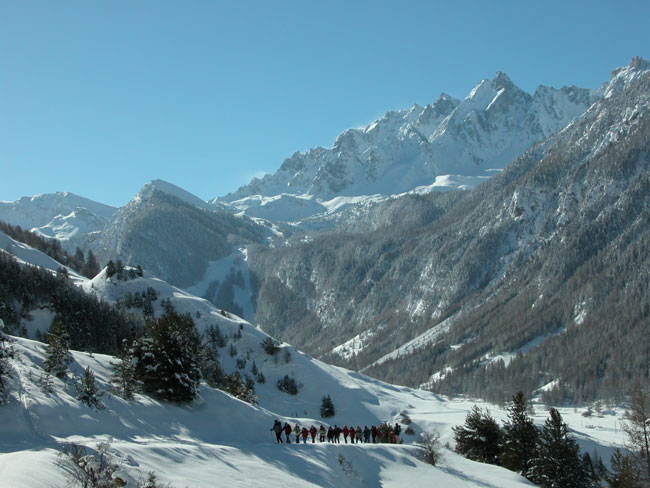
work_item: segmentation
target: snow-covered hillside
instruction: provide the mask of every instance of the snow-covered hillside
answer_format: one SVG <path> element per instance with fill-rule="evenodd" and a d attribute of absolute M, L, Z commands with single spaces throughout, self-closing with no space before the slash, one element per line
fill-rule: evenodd
<path fill-rule="evenodd" d="M 34 265 L 48 270 L 55 274 L 59 268 L 64 268 L 71 279 L 77 282 L 82 282 L 87 279 L 80 275 L 70 268 L 63 265 L 49 256 L 39 251 L 24 243 L 17 241 L 0 231 L 0 250 L 4 251 L 12 255 L 21 263 Z"/>
<path fill-rule="evenodd" d="M 309 391 L 285 401 L 280 397 L 287 395 L 270 386 L 259 391 L 260 406 L 249 405 L 203 384 L 198 401 L 184 407 L 165 404 L 139 395 L 130 403 L 108 393 L 112 357 L 75 352 L 71 371 L 80 377 L 87 366 L 95 373 L 100 389 L 104 391 L 102 411 L 88 407 L 77 401 L 70 381 L 53 380 L 51 393 L 44 390 L 40 383 L 43 373 L 44 345 L 38 342 L 13 338 L 16 357 L 11 363 L 10 398 L 0 409 L 0 484 L 14 488 L 64 486 L 66 474 L 54 464 L 62 444 L 72 442 L 94 448 L 97 443 L 109 440 L 113 456 L 134 479 L 145 479 L 148 471 L 155 471 L 160 480 L 178 487 L 248 486 L 264 481 L 264 486 L 291 487 L 354 487 L 369 486 L 399 487 L 405 484 L 433 484 L 451 487 L 496 486 L 505 488 L 532 485 L 518 475 L 498 467 L 473 462 L 445 449 L 442 462 L 436 467 L 425 464 L 415 457 L 415 449 L 411 444 L 417 437 L 404 435 L 405 445 L 375 444 L 275 444 L 271 429 L 275 418 L 293 425 L 348 424 L 371 425 L 382 421 L 401 422 L 403 412 L 411 418 L 416 432 L 433 429 L 440 432 L 442 442 L 453 442 L 452 426 L 462 424 L 471 403 L 462 401 L 445 401 L 429 393 L 390 386 L 348 371 L 328 366 L 303 356 L 295 358 L 295 369 L 311 369 Z M 609 443 L 622 443 L 617 415 L 612 414 L 586 420 L 570 410 L 563 410 L 562 414 L 576 430 L 575 435 L 588 453 L 598 448 L 602 457 L 609 458 Z M 326 423 L 313 413 L 321 394 L 330 391 L 338 414 Z M 547 413 L 538 408 L 535 422 L 542 423 Z M 499 420 L 505 417 L 504 412 L 492 406 L 491 411 Z"/>
<path fill-rule="evenodd" d="M 352 371 L 324 364 L 283 343 L 273 357 L 265 352 L 260 343 L 269 336 L 239 317 L 217 310 L 213 305 L 170 285 L 146 272 L 127 280 L 107 277 L 106 269 L 92 280 L 77 280 L 78 286 L 113 303 L 151 288 L 155 289 L 154 314 L 160 314 L 163 300 L 169 300 L 177 311 L 191 315 L 201 330 L 217 325 L 226 342 L 218 353 L 225 372 L 240 371 L 243 376 L 254 368 L 263 373 L 267 381 L 255 384 L 259 405 L 248 404 L 201 383 L 198 399 L 186 406 L 169 405 L 139 394 L 130 403 L 111 393 L 110 378 L 115 357 L 75 351 L 67 379 L 44 379 L 45 344 L 28 339 L 9 337 L 15 356 L 9 360 L 8 396 L 0 409 L 0 485 L 14 488 L 64 486 L 66 473 L 55 464 L 62 445 L 73 442 L 93 449 L 100 442 L 110 442 L 110 453 L 132 479 L 143 479 L 153 470 L 161 481 L 179 487 L 247 486 L 263 482 L 264 486 L 300 487 L 317 486 L 326 487 L 401 486 L 405 483 L 434 483 L 452 487 L 493 486 L 506 487 L 531 486 L 524 478 L 501 468 L 475 463 L 445 449 L 442 460 L 436 468 L 418 460 L 413 444 L 421 431 L 439 431 L 442 443 L 454 444 L 452 426 L 462 424 L 471 402 L 446 400 L 429 392 L 393 386 Z M 270 430 L 275 419 L 295 425 L 377 425 L 383 422 L 404 423 L 408 416 L 413 433 L 401 435 L 405 444 L 276 444 Z M 611 443 L 621 444 L 622 440 L 616 411 L 585 422 L 578 412 L 562 410 L 584 449 L 592 453 L 595 447 L 608 460 Z M 102 394 L 102 409 L 88 407 L 76 400 L 75 379 L 81 377 L 86 367 L 93 371 Z M 294 396 L 277 389 L 277 380 L 287 375 L 295 378 L 300 390 Z M 324 421 L 320 416 L 321 398 L 329 394 L 335 406 L 336 415 Z M 24 263 L 53 267 L 27 248 L 21 251 Z M 492 407 L 492 414 L 499 420 L 505 419 L 505 411 Z M 534 419 L 541 425 L 547 415 L 540 407 Z"/>

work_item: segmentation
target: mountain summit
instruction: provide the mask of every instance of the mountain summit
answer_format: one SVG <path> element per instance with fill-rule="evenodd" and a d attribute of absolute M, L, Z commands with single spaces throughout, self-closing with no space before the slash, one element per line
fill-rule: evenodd
<path fill-rule="evenodd" d="M 586 110 L 600 96 L 594 91 L 572 87 L 554 88 L 540 87 L 532 96 L 519 89 L 504 72 L 497 72 L 493 79 L 484 79 L 475 86 L 464 100 L 460 101 L 443 93 L 437 101 L 424 107 L 413 105 L 410 109 L 387 113 L 383 118 L 363 127 L 344 131 L 329 149 L 319 147 L 295 154 L 285 160 L 277 172 L 252 181 L 235 192 L 214 201 L 233 205 L 253 216 L 265 201 L 255 196 L 279 199 L 290 199 L 304 207 L 305 201 L 326 202 L 336 197 L 353 197 L 378 194 L 386 196 L 408 192 L 423 186 L 439 189 L 471 188 L 501 169 L 533 143 L 558 131 Z"/>

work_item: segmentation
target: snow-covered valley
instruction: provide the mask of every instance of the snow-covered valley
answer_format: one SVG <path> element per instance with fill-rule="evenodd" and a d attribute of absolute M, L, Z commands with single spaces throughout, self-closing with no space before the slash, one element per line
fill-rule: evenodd
<path fill-rule="evenodd" d="M 46 344 L 27 338 L 8 337 L 13 356 L 9 361 L 8 387 L 4 405 L 0 406 L 0 485 L 14 488 L 64 486 L 68 477 L 60 465 L 62 447 L 73 443 L 87 447 L 92 452 L 100 442 L 109 445 L 108 452 L 125 479 L 143 483 L 152 470 L 160 482 L 179 487 L 250 486 L 305 487 L 399 487 L 405 483 L 440 484 L 451 487 L 531 486 L 523 477 L 499 467 L 470 461 L 455 453 L 452 426 L 462 424 L 474 401 L 439 397 L 431 392 L 390 385 L 356 372 L 329 365 L 309 357 L 284 342 L 275 355 L 267 354 L 261 344 L 269 336 L 248 322 L 144 272 L 124 281 L 103 271 L 92 280 L 74 276 L 75 285 L 112 303 L 151 288 L 155 289 L 154 314 L 162 313 L 162 302 L 167 300 L 181 313 L 192 315 L 200 331 L 216 325 L 225 339 L 219 355 L 224 371 L 261 371 L 267 380 L 254 385 L 259 404 L 249 404 L 202 382 L 195 400 L 187 405 L 172 405 L 138 393 L 131 402 L 116 394 L 110 378 L 119 359 L 106 355 L 75 351 L 66 378 L 48 377 L 44 370 Z M 294 443 L 277 445 L 271 428 L 275 419 L 293 425 L 310 426 L 403 424 L 402 444 Z M 584 450 L 608 460 L 614 446 L 622 446 L 624 439 L 620 429 L 621 412 L 614 409 L 586 419 L 577 408 L 560 410 Z M 420 461 L 416 444 L 422 432 L 439 432 L 444 455 L 436 467 Z M 94 373 L 100 393 L 101 408 L 88 406 L 78 401 L 76 385 L 88 367 Z M 42 266 L 54 273 L 56 264 L 40 253 L 5 236 L 5 248 L 20 251 L 21 262 Z M 279 390 L 276 381 L 286 375 L 296 379 L 300 389 L 295 396 Z M 29 335 L 37 335 L 37 325 L 50 323 L 54 315 L 46 310 L 33 322 L 25 322 Z M 321 398 L 329 394 L 335 406 L 335 416 L 323 420 L 320 415 Z M 494 405 L 479 404 L 488 407 L 495 418 L 503 422 L 508 412 Z M 548 413 L 538 403 L 533 419 L 541 426 Z"/>

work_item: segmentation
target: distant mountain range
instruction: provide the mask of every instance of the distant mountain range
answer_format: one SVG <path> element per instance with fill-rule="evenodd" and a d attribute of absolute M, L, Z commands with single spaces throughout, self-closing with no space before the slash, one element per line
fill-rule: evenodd
<path fill-rule="evenodd" d="M 650 351 L 638 350 L 648 315 L 647 259 L 649 199 L 648 183 L 650 63 L 635 57 L 628 66 L 617 69 L 598 92 L 574 87 L 540 88 L 532 96 L 517 88 L 503 72 L 479 83 L 462 102 L 443 94 L 434 104 L 391 113 L 368 126 L 342 132 L 331 149 L 317 148 L 287 158 L 276 173 L 255 180 L 230 195 L 205 202 L 172 184 L 160 181 L 149 182 L 133 200 L 118 210 L 69 194 L 54 194 L 0 203 L 0 219 L 92 251 L 104 262 L 113 258 L 140 265 L 153 274 L 239 314 L 310 354 L 369 372 L 393 382 L 426 383 L 449 392 L 466 392 L 489 397 L 509 383 L 531 392 L 547 384 L 546 391 L 579 399 L 617 394 L 636 368 L 649 364 Z M 535 371 L 523 380 L 514 373 L 524 368 Z M 635 350 L 634 359 L 622 357 L 624 350 Z M 494 382 L 470 380 L 490 374 Z M 614 352 L 598 349 L 608 343 Z"/>

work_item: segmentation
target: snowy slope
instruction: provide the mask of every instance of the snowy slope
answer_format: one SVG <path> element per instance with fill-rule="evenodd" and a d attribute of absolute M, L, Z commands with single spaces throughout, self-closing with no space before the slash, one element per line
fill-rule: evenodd
<path fill-rule="evenodd" d="M 404 436 L 406 445 L 290 444 L 276 445 L 269 430 L 274 419 L 307 425 L 323 423 L 317 416 L 293 416 L 274 412 L 275 398 L 267 393 L 260 394 L 260 406 L 252 406 L 206 386 L 201 387 L 199 400 L 186 407 L 166 405 L 140 395 L 131 403 L 106 393 L 102 399 L 105 409 L 98 411 L 78 403 L 70 386 L 55 378 L 52 393 L 47 393 L 39 386 L 45 349 L 42 344 L 24 339 L 13 339 L 18 358 L 12 361 L 11 394 L 6 405 L 0 407 L 0 484 L 13 487 L 45 487 L 64 484 L 64 476 L 54 463 L 61 443 L 72 442 L 93 447 L 100 441 L 111 439 L 112 453 L 136 479 L 153 470 L 161 480 L 179 487 L 246 486 L 264 480 L 264 486 L 305 486 L 342 487 L 375 486 L 396 487 L 414 483 L 433 483 L 451 487 L 494 486 L 505 487 L 532 486 L 519 476 L 498 467 L 473 463 L 445 449 L 443 460 L 437 468 L 424 464 L 414 457 L 414 450 L 410 443 L 415 436 Z M 416 429 L 437 429 L 443 442 L 453 442 L 451 427 L 463 423 L 470 402 L 445 401 L 425 392 L 392 387 L 351 372 L 319 364 L 310 381 L 324 391 L 332 380 L 339 383 L 350 401 L 342 405 L 336 393 L 332 396 L 337 407 L 341 404 L 341 413 L 329 421 L 333 424 L 356 423 L 363 425 L 382 420 L 400 420 L 399 412 L 408 413 Z M 599 445 L 603 456 L 608 456 L 610 442 L 621 443 L 616 413 L 586 420 L 566 409 L 561 413 L 576 430 L 575 434 L 584 448 L 590 451 Z M 72 371 L 79 376 L 87 366 L 94 371 L 101 389 L 107 390 L 112 357 L 75 352 Z M 350 461 L 352 470 L 343 471 L 339 459 Z M 542 423 L 547 414 L 540 410 L 535 416 L 536 422 Z M 498 419 L 504 418 L 504 412 L 492 407 L 491 412 Z"/>
<path fill-rule="evenodd" d="M 15 240 L 4 233 L 0 231 L 0 250 L 4 251 L 14 256 L 21 264 L 29 264 L 43 268 L 55 273 L 60 268 L 65 268 L 70 278 L 76 282 L 82 282 L 87 279 L 80 275 L 70 268 L 61 264 L 49 256 L 40 251 L 35 249 L 28 245 Z"/>
<path fill-rule="evenodd" d="M 152 192 L 157 191 L 171 195 L 188 204 L 202 208 L 207 208 L 207 203 L 189 192 L 177 186 L 162 180 L 158 179 L 150 181 L 146 184 L 143 187 L 135 198 L 136 200 L 140 198 L 146 199 Z"/>
<path fill-rule="evenodd" d="M 68 192 L 58 192 L 49 194 L 38 195 L 31 197 L 25 197 L 13 202 L 0 201 L 0 220 L 4 221 L 13 225 L 20 225 L 25 228 L 39 227 L 45 225 L 58 215 L 68 215 L 77 208 L 84 208 L 94 215 L 107 219 L 111 217 L 114 212 L 115 208 L 79 196 Z"/>
<path fill-rule="evenodd" d="M 160 314 L 162 299 L 170 299 L 178 312 L 191 314 L 200 329 L 216 324 L 229 343 L 220 350 L 220 359 L 226 373 L 238 369 L 244 374 L 251 370 L 253 361 L 266 377 L 266 382 L 255 384 L 260 405 L 249 405 L 202 384 L 198 399 L 188 406 L 171 406 L 138 394 L 131 403 L 109 394 L 112 356 L 75 352 L 69 381 L 53 379 L 51 393 L 42 388 L 44 345 L 28 339 L 11 338 L 16 355 L 10 362 L 9 396 L 0 409 L 0 486 L 23 487 L 46 487 L 65 484 L 64 474 L 55 464 L 57 453 L 63 443 L 73 442 L 91 447 L 104 440 L 111 440 L 111 452 L 133 479 L 143 478 L 153 469 L 162 481 L 178 487 L 249 486 L 264 479 L 264 486 L 303 487 L 401 486 L 405 483 L 442 483 L 448 487 L 531 486 L 526 480 L 501 468 L 474 463 L 446 450 L 439 466 L 433 467 L 416 460 L 412 444 L 422 430 L 438 430 L 442 441 L 453 443 L 452 426 L 462 424 L 471 402 L 445 400 L 428 392 L 389 385 L 355 372 L 321 363 L 283 343 L 275 358 L 266 354 L 259 343 L 268 335 L 238 317 L 222 312 L 204 300 L 193 296 L 146 273 L 141 277 L 126 281 L 106 277 L 105 269 L 92 280 L 79 281 L 79 287 L 113 302 L 127 294 L 153 287 L 159 293 L 153 309 Z M 376 425 L 381 422 L 401 422 L 405 414 L 413 420 L 414 435 L 403 435 L 405 445 L 335 445 L 331 444 L 275 445 L 270 429 L 274 419 L 308 426 L 324 423 L 318 414 L 322 397 L 330 394 L 337 412 L 328 424 Z M 584 448 L 591 452 L 596 446 L 607 459 L 611 442 L 622 443 L 617 412 L 585 422 L 577 413 L 562 410 Z M 86 407 L 75 399 L 72 377 L 81 375 L 86 367 L 91 368 L 103 393 L 103 410 Z M 291 375 L 302 385 L 296 397 L 279 391 L 275 385 L 283 375 Z M 23 257 L 38 266 L 41 255 L 24 252 Z M 503 420 L 506 412 L 492 407 L 493 416 Z M 546 416 L 540 408 L 535 418 L 540 425 Z"/>
<path fill-rule="evenodd" d="M 56 216 L 49 222 L 45 225 L 30 229 L 45 238 L 56 239 L 61 242 L 62 246 L 67 250 L 71 252 L 83 244 L 90 234 L 100 232 L 109 220 L 97 215 L 82 207 L 77 207 L 73 211 L 66 215 L 60 214 Z"/>

